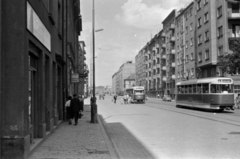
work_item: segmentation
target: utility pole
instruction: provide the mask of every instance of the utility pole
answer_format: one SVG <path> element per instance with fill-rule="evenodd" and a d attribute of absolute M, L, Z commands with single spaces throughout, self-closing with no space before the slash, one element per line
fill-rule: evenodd
<path fill-rule="evenodd" d="M 98 122 L 97 117 L 97 106 L 96 102 L 95 87 L 95 9 L 94 0 L 92 0 L 92 40 L 93 38 L 92 43 L 93 59 L 92 58 L 93 62 L 93 96 L 91 98 L 91 123 L 96 123 Z"/>

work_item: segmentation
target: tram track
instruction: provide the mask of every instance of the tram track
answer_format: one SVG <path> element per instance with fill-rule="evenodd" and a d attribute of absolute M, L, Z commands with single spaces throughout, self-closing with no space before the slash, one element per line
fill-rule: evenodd
<path fill-rule="evenodd" d="M 236 126 L 240 126 L 240 116 L 237 116 L 240 114 L 235 114 L 231 112 L 212 112 L 204 111 L 200 110 L 190 109 L 179 107 L 181 108 L 176 108 L 176 106 L 169 103 L 168 105 L 163 105 L 167 103 L 164 102 L 164 103 L 160 101 L 149 101 L 151 100 L 147 101 L 145 105 L 142 106 L 144 106 L 159 109 L 166 111 L 170 111 L 176 113 L 178 113 L 191 116 L 200 118 L 213 121 L 222 123 Z M 232 114 L 230 115 L 229 113 L 230 113 Z M 206 114 L 207 113 L 209 114 Z"/>

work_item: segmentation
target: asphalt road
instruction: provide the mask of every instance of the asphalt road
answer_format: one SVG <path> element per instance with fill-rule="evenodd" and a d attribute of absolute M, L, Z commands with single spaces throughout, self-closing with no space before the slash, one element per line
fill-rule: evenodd
<path fill-rule="evenodd" d="M 107 96 L 104 100 L 98 100 L 98 114 L 101 115 L 107 133 L 118 154 L 120 159 L 136 159 L 134 158 L 151 159 L 199 159 L 206 158 L 217 159 L 221 158 L 240 159 L 240 115 L 239 110 L 235 111 L 225 111 L 220 113 L 189 109 L 179 108 L 175 107 L 175 102 L 164 102 L 157 99 L 150 99 L 144 104 L 131 104 L 125 105 L 120 103 L 118 100 L 115 105 L 111 100 L 112 98 Z"/>

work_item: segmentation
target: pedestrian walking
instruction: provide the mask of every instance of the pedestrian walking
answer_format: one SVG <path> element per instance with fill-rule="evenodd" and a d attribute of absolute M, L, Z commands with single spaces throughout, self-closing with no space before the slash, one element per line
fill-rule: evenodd
<path fill-rule="evenodd" d="M 114 95 L 114 103 L 116 103 L 117 99 L 117 95 Z"/>
<path fill-rule="evenodd" d="M 126 94 L 126 104 L 129 104 L 129 96 L 130 95 Z"/>
<path fill-rule="evenodd" d="M 123 97 L 124 100 L 124 104 L 127 104 L 127 95 L 125 93 Z"/>
<path fill-rule="evenodd" d="M 80 99 L 80 108 L 79 117 L 80 119 L 83 115 L 84 107 L 84 97 L 85 96 L 81 95 L 79 101 Z"/>
<path fill-rule="evenodd" d="M 120 99 L 121 106 L 124 102 L 124 100 L 122 96 Z"/>
<path fill-rule="evenodd" d="M 239 93 L 235 100 L 237 110 L 238 109 L 240 109 L 240 95 Z"/>
<path fill-rule="evenodd" d="M 75 123 L 76 126 L 78 123 L 78 119 L 79 113 L 81 109 L 81 104 L 79 99 L 76 93 L 75 95 L 74 93 L 73 97 L 75 97 L 71 100 L 70 104 L 71 110 L 72 110 Z"/>
<path fill-rule="evenodd" d="M 72 109 L 71 111 L 70 105 L 72 98 L 71 96 L 68 96 L 67 100 L 65 104 L 65 109 L 66 107 L 65 111 L 66 109 L 66 118 L 69 124 L 72 124 L 72 120 L 73 116 Z"/>

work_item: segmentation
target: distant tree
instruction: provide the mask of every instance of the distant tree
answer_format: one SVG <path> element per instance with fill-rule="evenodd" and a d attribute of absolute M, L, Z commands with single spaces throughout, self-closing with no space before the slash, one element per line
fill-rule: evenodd
<path fill-rule="evenodd" d="M 240 38 L 229 38 L 229 47 L 231 51 L 232 49 L 232 53 L 229 53 L 220 57 L 219 56 L 218 62 L 218 66 L 222 69 L 223 73 L 227 73 L 232 75 L 240 72 Z"/>

